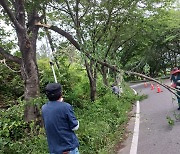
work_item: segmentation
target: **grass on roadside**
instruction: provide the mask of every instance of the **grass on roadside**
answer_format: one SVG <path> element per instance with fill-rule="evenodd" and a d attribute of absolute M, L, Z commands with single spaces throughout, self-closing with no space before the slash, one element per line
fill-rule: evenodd
<path fill-rule="evenodd" d="M 125 132 L 125 127 L 129 119 L 129 114 L 135 101 L 141 99 L 142 97 L 134 95 L 133 91 L 129 88 L 125 86 L 123 94 L 119 98 L 115 95 L 108 91 L 94 102 L 84 101 L 82 100 L 83 105 L 79 108 L 75 107 L 75 113 L 77 117 L 80 122 L 80 129 L 76 132 L 80 142 L 80 148 L 79 146 L 80 153 L 85 154 L 92 154 L 96 153 L 103 154 L 114 153 L 114 147 L 119 141 L 123 140 Z M 23 120 L 23 104 L 22 103 L 13 106 L 5 111 L 0 111 L 1 118 L 0 127 L 0 153 L 5 154 L 16 153 L 23 154 L 27 153 L 40 154 L 38 153 L 44 154 L 48 153 L 48 149 L 44 129 L 41 127 L 39 135 L 34 133 L 37 128 L 34 127 L 33 124 L 27 125 Z M 31 128 L 31 131 L 28 133 L 25 132 L 27 126 Z"/>

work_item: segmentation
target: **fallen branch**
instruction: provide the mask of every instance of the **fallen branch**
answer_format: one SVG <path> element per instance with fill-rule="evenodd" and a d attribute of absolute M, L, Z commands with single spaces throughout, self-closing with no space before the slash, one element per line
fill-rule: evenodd
<path fill-rule="evenodd" d="M 137 75 L 141 77 L 145 78 L 151 81 L 153 81 L 157 83 L 167 89 L 172 93 L 178 97 L 180 97 L 177 93 L 176 92 L 178 91 L 180 91 L 180 90 L 176 89 L 172 87 L 162 83 L 159 81 L 155 79 L 142 74 L 136 72 L 126 71 L 125 72 L 126 74 Z M 173 91 L 177 91 L 175 92 Z"/>

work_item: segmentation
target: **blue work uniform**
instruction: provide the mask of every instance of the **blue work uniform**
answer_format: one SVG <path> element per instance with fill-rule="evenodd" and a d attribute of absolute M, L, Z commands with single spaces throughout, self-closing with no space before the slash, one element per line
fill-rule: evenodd
<path fill-rule="evenodd" d="M 79 145 L 78 139 L 72 129 L 78 125 L 78 121 L 75 116 L 71 105 L 67 103 L 63 102 L 55 101 L 49 101 L 48 103 L 42 106 L 42 114 L 47 137 L 48 144 L 49 150 L 51 154 L 61 154 L 66 151 L 71 151 L 77 148 Z"/>

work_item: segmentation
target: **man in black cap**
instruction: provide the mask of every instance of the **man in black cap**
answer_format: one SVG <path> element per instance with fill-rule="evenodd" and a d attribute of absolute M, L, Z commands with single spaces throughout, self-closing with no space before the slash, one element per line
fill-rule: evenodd
<path fill-rule="evenodd" d="M 48 142 L 49 150 L 51 154 L 79 154 L 78 148 L 79 144 L 78 139 L 73 131 L 78 129 L 79 127 L 79 123 L 75 116 L 71 105 L 63 101 L 62 94 L 62 89 L 60 84 L 56 83 L 50 83 L 46 86 L 45 90 L 47 98 L 48 96 L 49 101 L 45 104 L 42 107 L 42 114 Z"/>

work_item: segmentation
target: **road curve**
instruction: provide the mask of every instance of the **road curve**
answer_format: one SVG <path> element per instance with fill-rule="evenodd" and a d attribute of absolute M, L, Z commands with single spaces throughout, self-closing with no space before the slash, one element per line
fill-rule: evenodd
<path fill-rule="evenodd" d="M 180 111 L 177 110 L 178 107 L 176 99 L 173 103 L 172 100 L 172 96 L 175 98 L 169 91 L 164 88 L 160 86 L 160 89 L 164 92 L 157 93 L 157 89 L 155 84 L 155 90 L 151 90 L 150 84 L 146 87 L 145 88 L 143 84 L 139 84 L 139 85 L 133 87 L 139 94 L 143 94 L 148 95 L 148 98 L 140 102 L 140 119 L 139 134 L 138 139 L 137 148 L 136 152 L 132 153 L 131 154 L 176 154 L 180 154 L 180 120 L 176 120 L 174 114 L 175 114 L 180 117 Z M 127 139 L 123 144 L 124 144 L 124 148 L 120 149 L 117 154 L 130 154 L 130 151 L 132 146 L 131 147 L 132 141 L 134 128 L 135 116 L 132 116 L 128 126 L 129 133 L 129 137 Z M 175 124 L 172 126 L 168 124 L 168 120 L 166 118 L 167 116 L 174 120 Z M 136 107 L 132 112 L 132 114 L 136 112 Z"/>

